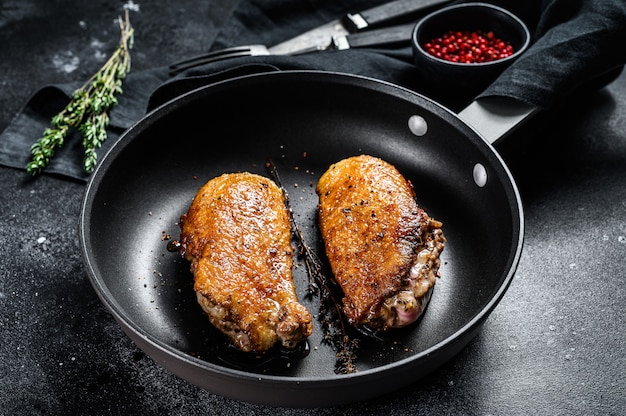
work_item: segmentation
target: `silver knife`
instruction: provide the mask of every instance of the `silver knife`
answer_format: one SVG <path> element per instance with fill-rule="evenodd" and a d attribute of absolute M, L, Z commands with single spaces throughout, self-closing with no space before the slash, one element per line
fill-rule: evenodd
<path fill-rule="evenodd" d="M 323 25 L 299 35 L 291 39 L 268 48 L 270 54 L 283 55 L 288 55 L 328 49 L 331 41 L 344 38 L 350 34 L 394 23 L 401 20 L 415 19 L 416 15 L 427 12 L 451 0 L 396 0 L 360 12 L 350 13 L 342 18 L 336 19 Z"/>

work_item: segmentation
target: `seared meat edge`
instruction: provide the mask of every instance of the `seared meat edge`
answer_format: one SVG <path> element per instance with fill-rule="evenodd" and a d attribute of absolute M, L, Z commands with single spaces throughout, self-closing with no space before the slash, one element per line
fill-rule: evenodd
<path fill-rule="evenodd" d="M 222 175 L 207 182 L 197 193 L 187 213 L 182 215 L 180 220 L 181 234 L 181 255 L 191 262 L 191 271 L 194 276 L 194 288 L 199 303 L 213 325 L 227 336 L 235 346 L 244 351 L 266 351 L 278 343 L 286 347 L 292 347 L 312 333 L 312 320 L 309 312 L 297 299 L 292 273 L 293 266 L 290 222 L 282 190 L 272 181 L 264 177 L 244 172 Z"/>

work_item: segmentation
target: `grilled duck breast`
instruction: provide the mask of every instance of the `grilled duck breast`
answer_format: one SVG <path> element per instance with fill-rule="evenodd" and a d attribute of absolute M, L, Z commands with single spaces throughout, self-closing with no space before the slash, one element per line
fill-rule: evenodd
<path fill-rule="evenodd" d="M 319 197 L 318 215 L 320 228 L 327 256 L 334 276 L 344 292 L 343 311 L 351 325 L 363 325 L 379 330 L 401 327 L 414 322 L 421 314 L 430 298 L 440 264 L 439 256 L 444 247 L 445 239 L 441 230 L 442 224 L 431 218 L 417 205 L 413 188 L 393 166 L 379 158 L 363 155 L 345 159 L 331 166 L 320 178 L 316 190 Z"/>
<path fill-rule="evenodd" d="M 312 321 L 310 313 L 297 299 L 292 273 L 293 266 L 290 222 L 282 191 L 274 182 L 261 176 L 249 173 L 233 173 L 220 176 L 209 181 L 197 193 L 187 213 L 181 216 L 180 250 L 183 257 L 190 261 L 198 301 L 212 324 L 229 337 L 234 345 L 244 351 L 263 352 L 280 342 L 284 347 L 292 347 L 312 333 Z"/>

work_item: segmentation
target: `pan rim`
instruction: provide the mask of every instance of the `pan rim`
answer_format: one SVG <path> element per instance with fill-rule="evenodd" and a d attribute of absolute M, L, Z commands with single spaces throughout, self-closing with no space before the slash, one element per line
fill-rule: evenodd
<path fill-rule="evenodd" d="M 326 71 L 294 70 L 245 75 L 221 81 L 192 90 L 164 103 L 153 109 L 124 132 L 118 141 L 112 145 L 92 174 L 84 191 L 79 218 L 79 237 L 82 255 L 90 281 L 98 296 L 128 336 L 132 337 L 129 331 L 157 348 L 163 353 L 216 374 L 235 378 L 242 381 L 265 382 L 305 390 L 323 383 L 327 389 L 329 383 L 337 387 L 378 374 L 393 372 L 416 363 L 469 334 L 475 333 L 501 300 L 511 283 L 521 256 L 524 237 L 524 216 L 520 193 L 511 173 L 501 157 L 492 145 L 485 140 L 476 130 L 458 118 L 454 112 L 426 97 L 418 93 L 392 83 L 360 75 Z M 94 192 L 106 175 L 107 168 L 142 129 L 159 120 L 160 116 L 178 107 L 183 106 L 216 88 L 223 88 L 235 82 L 266 82 L 277 77 L 283 79 L 296 77 L 325 82 L 331 79 L 361 85 L 365 84 L 391 92 L 404 98 L 422 101 L 435 108 L 446 113 L 466 131 L 470 131 L 480 139 L 490 152 L 506 175 L 508 192 L 516 204 L 518 222 L 514 225 L 518 231 L 514 250 L 507 261 L 509 265 L 501 284 L 481 310 L 465 324 L 447 337 L 426 349 L 405 358 L 379 366 L 350 374 L 333 375 L 329 377 L 303 376 L 289 376 L 253 373 L 212 363 L 192 356 L 169 345 L 158 339 L 137 324 L 125 310 L 106 285 L 90 252 L 91 247 L 89 226 Z M 467 345 L 468 340 L 460 346 L 459 350 Z"/>

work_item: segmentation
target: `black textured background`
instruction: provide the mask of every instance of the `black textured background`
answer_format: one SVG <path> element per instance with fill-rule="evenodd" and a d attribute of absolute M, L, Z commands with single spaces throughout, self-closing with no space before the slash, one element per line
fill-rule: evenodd
<path fill-rule="evenodd" d="M 625 284 L 626 266 L 626 77 L 624 73 L 604 89 L 575 97 L 556 109 L 542 115 L 502 145 L 501 150 L 519 183 L 526 212 L 526 243 L 518 271 L 508 292 L 475 339 L 456 358 L 418 383 L 382 398 L 337 409 L 273 409 L 224 399 L 190 385 L 160 368 L 128 339 L 97 298 L 86 277 L 79 251 L 77 221 L 84 184 L 45 175 L 33 181 L 23 171 L 0 166 L 0 415 L 65 414 L 156 414 L 282 415 L 445 414 L 508 415 L 545 414 L 560 415 L 583 414 L 620 415 L 626 413 Z M 125 5 L 131 5 L 131 19 L 137 31 L 132 70 L 146 69 L 196 53 L 211 45 L 220 27 L 237 3 L 229 0 L 194 0 L 135 2 L 59 0 L 5 0 L 0 3 L 0 130 L 4 129 L 34 91 L 47 84 L 82 81 L 96 71 L 119 39 L 115 20 Z"/>

